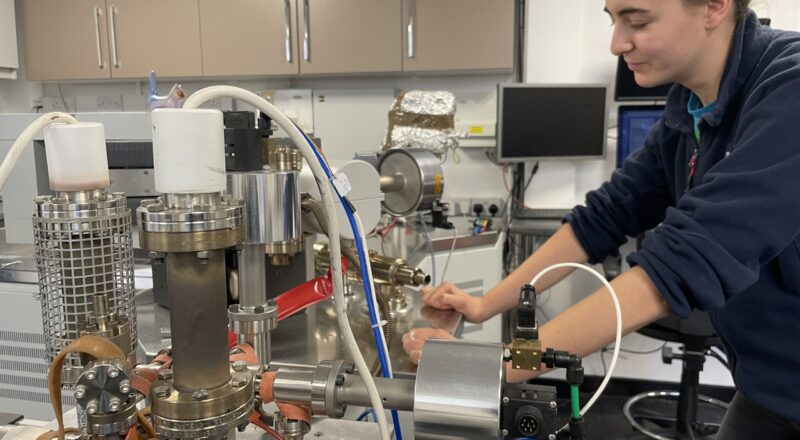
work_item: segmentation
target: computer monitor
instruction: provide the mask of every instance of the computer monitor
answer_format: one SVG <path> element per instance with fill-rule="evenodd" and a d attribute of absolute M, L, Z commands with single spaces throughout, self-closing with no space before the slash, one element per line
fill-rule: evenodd
<path fill-rule="evenodd" d="M 497 137 L 497 149 L 496 162 L 501 163 L 531 161 L 545 159 L 576 159 L 604 157 L 607 134 L 607 86 L 594 84 L 580 85 L 556 85 L 500 84 L 498 90 Z"/>
<path fill-rule="evenodd" d="M 661 117 L 664 110 L 664 106 L 658 105 L 650 106 L 619 106 L 618 111 L 617 161 L 616 165 L 618 169 L 629 155 L 643 147 L 646 139 L 653 127 Z"/>
<path fill-rule="evenodd" d="M 619 57 L 616 74 L 615 89 L 614 97 L 615 101 L 652 101 L 665 100 L 668 93 L 673 84 L 672 83 L 650 88 L 641 87 L 636 83 L 633 72 L 627 66 L 622 57 Z"/>

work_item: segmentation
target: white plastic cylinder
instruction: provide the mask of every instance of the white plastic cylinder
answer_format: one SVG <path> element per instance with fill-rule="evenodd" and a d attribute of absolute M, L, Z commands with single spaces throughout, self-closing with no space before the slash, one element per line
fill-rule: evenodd
<path fill-rule="evenodd" d="M 104 126 L 100 123 L 86 122 L 72 124 L 52 124 L 44 130 L 44 135 L 49 181 L 51 190 L 68 192 L 100 189 L 108 187 L 110 183 Z"/>
<path fill-rule="evenodd" d="M 224 148 L 224 130 L 222 113 L 218 110 L 206 109 L 156 109 L 151 112 L 155 183 L 156 191 L 163 194 L 188 193 L 192 194 L 201 193 L 221 192 L 226 190 L 226 178 Z"/>

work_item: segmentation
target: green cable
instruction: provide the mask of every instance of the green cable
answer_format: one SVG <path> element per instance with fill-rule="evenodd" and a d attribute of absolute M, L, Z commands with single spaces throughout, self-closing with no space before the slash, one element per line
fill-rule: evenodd
<path fill-rule="evenodd" d="M 579 385 L 571 385 L 571 399 L 572 413 L 572 417 L 576 419 L 580 419 L 582 417 L 580 413 L 579 390 Z"/>

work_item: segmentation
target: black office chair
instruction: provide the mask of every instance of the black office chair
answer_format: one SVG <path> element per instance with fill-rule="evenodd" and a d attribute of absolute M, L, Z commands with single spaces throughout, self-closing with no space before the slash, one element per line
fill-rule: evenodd
<path fill-rule="evenodd" d="M 667 364 L 678 358 L 683 364 L 679 391 L 656 391 L 641 393 L 629 399 L 623 407 L 623 413 L 633 427 L 649 437 L 661 440 L 670 438 L 687 439 L 714 434 L 719 428 L 719 423 L 703 422 L 698 420 L 698 403 L 703 402 L 727 410 L 727 403 L 698 393 L 699 379 L 707 353 L 713 347 L 721 347 L 721 343 L 714 330 L 707 313 L 696 311 L 687 319 L 679 319 L 675 317 L 668 317 L 653 323 L 639 330 L 642 335 L 671 342 L 683 344 L 683 353 L 676 353 L 669 346 L 662 349 L 662 360 Z M 677 400 L 677 409 L 675 417 L 665 417 L 661 415 L 638 411 L 640 402 L 653 398 Z M 678 437 L 666 437 L 664 430 L 654 431 L 642 425 L 643 421 L 649 421 L 661 426 L 668 426 Z"/>
<path fill-rule="evenodd" d="M 683 362 L 679 391 L 653 391 L 638 394 L 627 400 L 623 408 L 623 413 L 633 427 L 645 435 L 658 440 L 686 439 L 715 434 L 720 424 L 698 421 L 698 403 L 703 402 L 727 410 L 727 403 L 698 393 L 700 371 L 702 371 L 706 355 L 712 347 L 723 348 L 707 313 L 695 310 L 688 319 L 682 319 L 672 316 L 664 318 L 642 328 L 638 332 L 646 336 L 683 345 L 683 353 L 677 353 L 665 346 L 662 350 L 662 361 L 671 364 L 673 360 L 677 359 Z M 670 399 L 677 400 L 677 410 L 675 418 L 652 412 L 639 411 L 640 403 L 649 399 Z M 612 258 L 603 263 L 607 278 L 612 278 L 621 272 L 621 257 Z M 670 427 L 656 432 L 643 425 L 643 421 L 650 421 L 662 427 Z M 668 437 L 670 431 L 674 432 L 677 437 Z"/>

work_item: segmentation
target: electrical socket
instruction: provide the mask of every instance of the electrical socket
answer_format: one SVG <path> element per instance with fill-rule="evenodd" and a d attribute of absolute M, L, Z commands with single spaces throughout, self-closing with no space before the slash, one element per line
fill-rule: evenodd
<path fill-rule="evenodd" d="M 483 205 L 483 210 L 480 215 L 483 217 L 491 217 L 490 213 L 489 208 L 493 205 L 497 206 L 498 212 L 494 216 L 495 218 L 500 217 L 504 214 L 504 208 L 505 200 L 501 198 L 492 198 L 475 198 L 471 199 L 469 213 L 466 215 L 474 215 L 474 207 L 478 204 Z"/>
<path fill-rule="evenodd" d="M 46 112 L 76 112 L 76 98 L 73 96 L 66 96 L 63 100 L 60 96 L 58 97 L 43 97 L 43 111 Z"/>
<path fill-rule="evenodd" d="M 123 101 L 121 95 L 104 95 L 96 97 L 97 103 L 97 111 L 101 112 L 118 111 L 123 111 Z"/>

